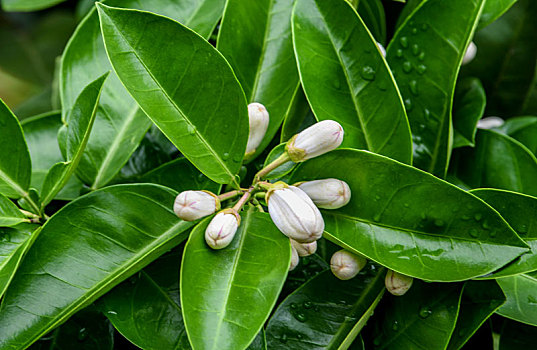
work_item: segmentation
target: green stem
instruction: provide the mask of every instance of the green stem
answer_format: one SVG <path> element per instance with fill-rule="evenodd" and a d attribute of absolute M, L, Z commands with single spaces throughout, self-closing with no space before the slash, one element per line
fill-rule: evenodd
<path fill-rule="evenodd" d="M 242 197 L 239 200 L 233 207 L 234 210 L 238 212 L 241 210 L 244 205 L 249 199 L 251 195 L 255 188 L 255 186 L 251 186 L 246 193 L 244 193 Z"/>
<path fill-rule="evenodd" d="M 22 198 L 26 200 L 31 207 L 35 210 L 35 215 L 36 213 L 38 217 L 42 217 L 43 215 L 41 214 L 43 214 L 41 210 L 37 204 L 31 199 L 28 193 L 26 193 Z"/>
<path fill-rule="evenodd" d="M 224 201 L 235 197 L 243 193 L 243 191 L 235 190 L 219 195 L 218 197 L 220 201 Z"/>
<path fill-rule="evenodd" d="M 265 176 L 275 169 L 287 162 L 291 160 L 287 152 L 285 152 L 272 162 L 262 169 L 255 175 L 253 184 L 254 183 L 255 184 L 258 182 Z"/>

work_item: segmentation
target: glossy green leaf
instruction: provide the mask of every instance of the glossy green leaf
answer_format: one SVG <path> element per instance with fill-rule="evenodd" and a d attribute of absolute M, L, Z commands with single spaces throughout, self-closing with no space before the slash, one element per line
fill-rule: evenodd
<path fill-rule="evenodd" d="M 505 296 L 496 281 L 468 281 L 465 285 L 463 291 L 460 304 L 460 309 L 456 325 L 451 338 L 447 347 L 448 350 L 456 350 L 461 349 L 464 345 L 481 326 L 506 300 Z"/>
<path fill-rule="evenodd" d="M 281 129 L 280 140 L 282 142 L 286 142 L 297 133 L 316 122 L 314 115 L 312 113 L 301 86 L 299 86 L 299 89 L 296 94 L 291 105 L 291 109 L 284 121 Z"/>
<path fill-rule="evenodd" d="M 503 125 L 495 129 L 495 130 L 505 134 L 515 139 L 521 143 L 529 149 L 533 154 L 537 156 L 537 117 L 529 116 L 522 117 L 518 117 L 507 120 Z"/>
<path fill-rule="evenodd" d="M 495 273 L 491 276 L 486 276 L 495 278 L 533 271 L 537 270 L 537 218 L 535 214 L 537 211 L 537 198 L 509 191 L 490 189 L 477 189 L 470 192 L 482 199 L 499 212 L 500 214 L 530 247 L 531 251 L 524 254 L 513 262 Z"/>
<path fill-rule="evenodd" d="M 531 349 L 535 347 L 535 340 L 537 336 L 537 328 L 533 326 L 526 325 L 521 323 L 507 320 L 505 320 L 500 333 L 499 350 L 510 350 Z"/>
<path fill-rule="evenodd" d="M 220 183 L 229 183 L 234 181 L 242 162 L 248 136 L 248 117 L 245 99 L 241 88 L 227 62 L 209 43 L 192 31 L 171 19 L 146 12 L 113 8 L 102 5 L 98 5 L 105 45 L 114 69 L 127 89 L 145 112 L 179 150 L 188 159 L 206 175 L 213 180 Z M 202 82 L 196 78 L 200 75 L 204 76 Z"/>
<path fill-rule="evenodd" d="M 528 250 L 525 244 L 498 213 L 480 199 L 454 186 L 418 169 L 366 151 L 348 150 L 337 150 L 303 163 L 291 175 L 291 182 L 329 178 L 337 178 L 347 182 L 352 192 L 350 203 L 340 209 L 322 211 L 326 226 L 324 237 L 339 245 L 362 254 L 370 259 L 401 273 L 427 280 L 446 282 L 464 280 L 491 272 L 503 266 Z"/>
<path fill-rule="evenodd" d="M 375 349 L 414 350 L 419 349 L 428 350 L 445 349 L 454 330 L 458 315 L 462 289 L 463 284 L 442 284 L 438 283 L 430 284 L 415 279 L 412 286 L 405 295 L 399 297 L 387 296 L 382 303 L 382 309 L 375 313 L 372 323 Z"/>
<path fill-rule="evenodd" d="M 0 227 L 10 227 L 26 221 L 28 221 L 25 216 L 13 202 L 5 196 L 0 194 Z"/>
<path fill-rule="evenodd" d="M 521 274 L 514 276 L 498 278 L 497 281 L 507 298 L 506 303 L 496 312 L 505 317 L 521 322 L 532 325 L 537 326 L 537 275 L 536 271 L 531 273 Z"/>
<path fill-rule="evenodd" d="M 399 28 L 387 49 L 387 60 L 395 77 L 404 100 L 414 142 L 414 162 L 415 166 L 441 177 L 445 177 L 451 151 L 452 137 L 452 103 L 457 76 L 466 48 L 470 42 L 480 17 L 485 0 L 454 0 L 447 2 L 443 0 L 431 0 L 421 3 Z"/>
<path fill-rule="evenodd" d="M 11 198 L 18 198 L 26 196 L 29 187 L 31 174 L 31 161 L 27 145 L 20 125 L 17 119 L 2 100 L 0 100 L 0 148 L 2 151 L 0 154 L 0 193 Z"/>
<path fill-rule="evenodd" d="M 96 118 L 94 127 L 87 146 L 87 150 L 78 167 L 77 176 L 94 189 L 104 186 L 114 177 L 127 161 L 140 142 L 151 123 L 125 89 L 115 74 L 111 74 L 105 84 Z M 64 114 L 69 110 L 84 87 L 106 72 L 112 69 L 102 41 L 98 15 L 96 11 L 91 11 L 86 18 L 82 21 L 65 49 L 62 59 L 60 89 Z M 155 12 L 177 20 L 195 30 L 207 39 L 222 14 L 225 0 L 183 0 L 179 3 L 175 0 L 144 1 L 132 0 L 111 0 L 106 3 L 112 6 L 126 7 Z"/>
<path fill-rule="evenodd" d="M 253 340 L 270 314 L 287 275 L 291 256 L 290 240 L 282 234 L 272 222 L 268 214 L 255 212 L 251 206 L 247 211 L 241 214 L 241 224 L 231 244 L 223 250 L 213 250 L 205 243 L 204 234 L 210 218 L 206 219 L 193 230 L 185 247 L 181 269 L 180 286 L 184 320 L 191 345 L 195 349 L 245 349 Z"/>
<path fill-rule="evenodd" d="M 291 14 L 295 0 L 282 1 L 272 0 L 245 1 L 241 0 L 228 0 L 218 36 L 217 49 L 226 57 L 234 71 L 245 93 L 248 103 L 255 102 L 262 103 L 268 110 L 270 117 L 270 122 L 264 138 L 251 159 L 258 155 L 267 147 L 285 118 L 290 114 L 295 96 L 300 93 L 299 88 L 299 78 L 294 55 L 291 34 Z"/>
<path fill-rule="evenodd" d="M 385 46 L 386 40 L 386 21 L 384 9 L 383 5 L 381 0 L 363 0 L 358 3 L 357 11 L 372 35 L 375 39 L 375 40 Z"/>
<path fill-rule="evenodd" d="M 384 283 L 385 269 L 369 263 L 356 277 L 348 281 L 342 281 L 336 278 L 330 270 L 323 272 L 306 283 L 289 296 L 281 303 L 268 323 L 266 331 L 268 349 L 345 349 L 351 344 L 369 318 L 385 291 Z"/>
<path fill-rule="evenodd" d="M 194 224 L 178 220 L 172 209 L 175 192 L 159 185 L 117 185 L 91 193 L 68 204 L 47 221 L 25 258 L 13 280 L 0 308 L 0 349 L 23 349 L 66 320 L 77 311 L 94 300 L 168 250 L 188 237 L 187 230 Z"/>
<path fill-rule="evenodd" d="M 51 7 L 66 0 L 2 0 L 2 9 L 5 11 L 14 11 L 18 12 L 29 11 L 34 11 L 41 10 L 46 8 Z"/>
<path fill-rule="evenodd" d="M 350 4 L 343 0 L 298 0 L 293 14 L 293 38 L 302 85 L 315 116 L 320 120 L 330 119 L 338 121 L 343 127 L 345 132 L 343 147 L 364 148 L 410 164 L 412 157 L 411 150 L 412 144 L 407 120 L 400 94 L 389 69 L 378 48 L 376 42 Z"/>
<path fill-rule="evenodd" d="M 460 81 L 456 87 L 453 105 L 453 119 L 454 133 L 453 148 L 475 145 L 475 136 L 477 129 L 477 122 L 482 118 L 486 104 L 486 98 L 485 91 L 479 79 L 475 78 L 468 78 Z"/>
<path fill-rule="evenodd" d="M 107 72 L 89 85 L 83 90 L 66 117 L 66 124 L 59 131 L 59 135 L 63 134 L 61 137 L 65 139 L 65 152 L 66 162 L 56 163 L 47 174 L 43 183 L 41 195 L 41 207 L 42 209 L 55 198 L 55 197 L 66 184 L 77 167 L 87 144 L 95 118 L 100 97 L 104 83 L 109 74 Z"/>
<path fill-rule="evenodd" d="M 275 179 L 280 178 L 286 175 L 293 170 L 296 164 L 296 163 L 289 161 L 280 166 L 269 173 L 263 178 L 268 179 Z M 269 164 L 274 161 L 285 152 L 285 147 L 286 143 L 282 143 L 277 146 L 273 148 L 266 158 L 263 166 L 265 167 Z"/>
<path fill-rule="evenodd" d="M 537 159 L 527 148 L 517 141 L 507 136 L 491 130 L 478 130 L 476 137 L 476 148 L 465 148 L 459 149 L 455 152 L 452 167 L 453 172 L 459 179 L 472 188 L 492 188 L 503 189 L 537 196 Z"/>

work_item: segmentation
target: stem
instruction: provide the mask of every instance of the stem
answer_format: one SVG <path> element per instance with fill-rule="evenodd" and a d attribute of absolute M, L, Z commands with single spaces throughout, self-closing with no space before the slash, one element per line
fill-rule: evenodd
<path fill-rule="evenodd" d="M 19 209 L 22 213 L 23 214 L 27 217 L 30 218 L 37 219 L 41 218 L 39 216 L 31 212 L 21 209 Z"/>
<path fill-rule="evenodd" d="M 237 203 L 233 206 L 233 209 L 237 212 L 239 212 L 242 208 L 244 204 L 248 201 L 251 195 L 255 188 L 255 186 L 251 186 L 248 190 L 248 191 L 244 193 Z"/>
<path fill-rule="evenodd" d="M 34 209 L 37 214 L 38 217 L 41 217 L 42 215 L 41 209 L 39 207 L 30 197 L 28 193 L 26 193 L 22 198 L 26 200 L 30 206 Z"/>
<path fill-rule="evenodd" d="M 218 197 L 220 201 L 222 201 L 236 197 L 238 195 L 242 194 L 243 192 L 238 190 L 234 190 L 220 195 Z"/>
<path fill-rule="evenodd" d="M 254 184 L 255 184 L 261 180 L 261 178 L 265 176 L 275 169 L 287 162 L 291 160 L 287 152 L 285 152 L 268 165 L 262 169 L 255 175 L 254 180 Z"/>

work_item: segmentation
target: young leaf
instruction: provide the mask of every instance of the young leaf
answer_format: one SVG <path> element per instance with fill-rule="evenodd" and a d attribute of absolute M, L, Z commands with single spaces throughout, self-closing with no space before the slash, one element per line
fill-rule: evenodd
<path fill-rule="evenodd" d="M 2 9 L 7 12 L 11 11 L 16 12 L 27 12 L 40 10 L 49 8 L 66 0 L 2 0 Z"/>
<path fill-rule="evenodd" d="M 532 273 L 521 274 L 509 277 L 499 278 L 496 280 L 507 297 L 506 303 L 501 306 L 498 310 L 497 313 L 502 316 L 521 322 L 535 326 L 537 326 L 537 272 L 530 272 Z"/>
<path fill-rule="evenodd" d="M 72 174 L 78 165 L 86 146 L 91 132 L 104 82 L 110 73 L 108 72 L 96 80 L 88 85 L 81 93 L 66 118 L 66 123 L 59 131 L 65 139 L 65 150 L 66 162 L 56 163 L 49 171 L 43 183 L 41 195 L 41 208 L 44 209 L 47 204 L 54 198 L 67 183 Z"/>
<path fill-rule="evenodd" d="M 171 209 L 176 192 L 160 186 L 140 184 L 114 186 L 93 192 L 68 204 L 47 221 L 22 263 L 9 288 L 0 307 L 0 348 L 25 348 L 66 320 L 77 311 L 92 302 L 122 281 L 174 246 L 187 238 L 187 230 L 194 224 L 179 220 Z"/>
<path fill-rule="evenodd" d="M 322 211 L 326 226 L 324 237 L 343 247 L 362 254 L 368 258 L 401 273 L 422 279 L 436 281 L 460 281 L 486 274 L 500 268 L 528 250 L 525 244 L 498 213 L 480 199 L 427 173 L 384 157 L 364 151 L 350 150 L 337 150 L 303 163 L 292 174 L 290 183 L 307 180 L 338 178 L 348 183 L 352 193 L 350 203 L 340 209 Z"/>
<path fill-rule="evenodd" d="M 29 187 L 31 174 L 31 161 L 27 145 L 20 125 L 17 119 L 2 100 L 0 100 L 0 148 L 2 151 L 0 153 L 0 193 L 11 198 L 18 198 L 28 196 L 27 192 Z"/>
<path fill-rule="evenodd" d="M 373 312 L 385 290 L 384 281 L 386 270 L 369 263 L 356 277 L 348 281 L 342 281 L 336 278 L 330 270 L 321 273 L 306 283 L 285 299 L 279 306 L 269 321 L 266 331 L 267 335 L 267 344 L 270 349 L 338 349 L 347 348 L 353 341 Z"/>
<path fill-rule="evenodd" d="M 348 2 L 343 0 L 330 1 L 318 0 L 297 0 L 293 17 L 293 40 L 302 84 L 306 95 L 316 117 L 320 120 L 330 119 L 338 121 L 346 131 L 343 146 L 366 149 L 410 164 L 412 157 L 412 143 L 407 119 L 399 91 L 375 41 L 360 18 Z"/>
<path fill-rule="evenodd" d="M 270 0 L 245 1 L 240 0 L 228 0 L 218 37 L 217 48 L 228 60 L 244 90 L 248 103 L 257 102 L 262 103 L 268 110 L 270 117 L 270 122 L 264 138 L 251 159 L 260 154 L 267 146 L 274 136 L 284 119 L 290 114 L 293 101 L 300 92 L 299 88 L 299 79 L 293 49 L 291 35 L 291 13 L 295 0 L 282 1 Z"/>
<path fill-rule="evenodd" d="M 77 176 L 94 189 L 103 187 L 119 172 L 139 144 L 151 123 L 137 105 L 113 72 L 105 84 L 95 122 L 85 153 L 78 167 Z M 91 82 L 112 68 L 109 62 L 102 39 L 97 11 L 91 11 L 86 18 L 82 21 L 65 49 L 62 59 L 60 86 L 64 114 L 70 110 L 81 91 Z M 225 0 L 183 0 L 179 6 L 176 0 L 143 1 L 133 0 L 111 0 L 106 3 L 114 6 L 134 8 L 163 14 L 192 28 L 205 37 L 209 37 L 221 15 Z"/>
<path fill-rule="evenodd" d="M 26 221 L 28 221 L 25 216 L 13 202 L 5 196 L 0 194 L 0 227 L 10 227 Z"/>
<path fill-rule="evenodd" d="M 182 153 L 188 159 L 206 175 L 214 181 L 220 183 L 230 183 L 235 181 L 235 175 L 239 171 L 244 154 L 248 135 L 248 117 L 244 94 L 230 67 L 223 57 L 205 40 L 192 31 L 171 19 L 146 12 L 113 8 L 98 4 L 98 8 L 105 45 L 112 64 L 121 81 L 143 110 Z"/>
<path fill-rule="evenodd" d="M 485 91 L 479 79 L 475 78 L 468 78 L 462 80 L 457 84 L 453 104 L 453 119 L 454 133 L 453 148 L 475 145 L 475 136 L 477 129 L 477 122 L 482 118 L 486 104 L 486 98 Z"/>
<path fill-rule="evenodd" d="M 452 119 L 451 115 L 454 88 L 463 57 L 477 25 L 485 0 L 452 0 L 448 2 L 441 0 L 430 0 L 421 3 L 399 28 L 387 49 L 387 59 L 404 99 L 414 143 L 414 162 L 415 166 L 441 177 L 445 177 L 451 151 Z"/>
<path fill-rule="evenodd" d="M 529 116 L 520 117 L 512 118 L 508 120 L 501 126 L 494 130 L 503 133 L 513 138 L 521 143 L 525 146 L 537 157 L 537 117 Z"/>
<path fill-rule="evenodd" d="M 290 240 L 282 234 L 272 222 L 268 214 L 256 212 L 251 208 L 242 214 L 241 224 L 231 244 L 223 250 L 213 250 L 205 243 L 204 234 L 210 219 L 206 219 L 193 230 L 185 247 L 181 269 L 180 286 L 184 320 L 191 345 L 195 349 L 242 349 L 252 342 L 271 312 L 287 275 L 291 256 Z"/>

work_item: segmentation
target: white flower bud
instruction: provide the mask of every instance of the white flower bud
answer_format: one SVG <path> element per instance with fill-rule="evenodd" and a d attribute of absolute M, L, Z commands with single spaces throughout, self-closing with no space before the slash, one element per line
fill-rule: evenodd
<path fill-rule="evenodd" d="M 249 123 L 249 135 L 247 143 L 246 151 L 246 155 L 253 154 L 263 139 L 267 130 L 269 123 L 269 113 L 263 105 L 259 103 L 252 103 L 248 105 Z"/>
<path fill-rule="evenodd" d="M 503 119 L 495 116 L 490 116 L 492 117 L 487 117 L 482 119 L 478 121 L 477 126 L 477 128 L 484 129 L 490 129 L 502 126 L 505 122 Z"/>
<path fill-rule="evenodd" d="M 281 232 L 300 243 L 310 243 L 320 238 L 324 230 L 324 221 L 318 209 L 308 196 L 301 190 L 296 187 L 288 185 L 282 182 L 278 182 L 266 193 L 266 199 L 268 206 L 268 210 L 272 220 Z"/>
<path fill-rule="evenodd" d="M 296 250 L 299 256 L 303 257 L 311 255 L 315 253 L 317 249 L 317 243 L 318 242 L 314 241 L 310 243 L 300 243 L 292 239 L 290 239 L 292 245 Z"/>
<path fill-rule="evenodd" d="M 351 195 L 351 191 L 347 183 L 341 180 L 331 178 L 327 179 L 302 182 L 296 186 L 302 190 L 310 197 L 317 207 L 327 209 L 337 209 L 343 207 L 350 201 Z"/>
<path fill-rule="evenodd" d="M 385 282 L 386 289 L 393 295 L 397 296 L 401 296 L 405 294 L 410 288 L 413 282 L 413 278 L 399 273 L 392 270 L 389 270 L 386 275 Z"/>
<path fill-rule="evenodd" d="M 294 270 L 297 266 L 299 262 L 299 255 L 297 251 L 293 245 L 291 247 L 291 259 L 290 263 L 289 270 L 290 271 Z"/>
<path fill-rule="evenodd" d="M 377 45 L 380 51 L 384 58 L 385 56 L 386 58 L 386 51 L 382 44 L 379 42 L 377 42 Z"/>
<path fill-rule="evenodd" d="M 331 120 L 324 120 L 313 125 L 296 135 L 288 141 L 285 148 L 291 160 L 296 163 L 321 155 L 338 147 L 342 142 L 344 134 L 343 128 L 338 122 Z"/>
<path fill-rule="evenodd" d="M 362 268 L 366 265 L 367 261 L 363 256 L 357 255 L 343 249 L 333 254 L 331 258 L 330 264 L 331 270 L 336 277 L 342 280 L 347 280 L 351 279 L 357 275 Z"/>
<path fill-rule="evenodd" d="M 179 193 L 175 200 L 173 209 L 177 216 L 183 220 L 188 221 L 193 221 L 212 214 L 216 211 L 220 209 L 220 201 L 216 195 L 208 191 L 186 191 Z"/>
<path fill-rule="evenodd" d="M 221 249 L 226 247 L 231 243 L 240 223 L 240 215 L 233 209 L 229 208 L 223 210 L 217 214 L 216 214 L 207 227 L 205 233 L 205 239 L 207 244 L 214 249 Z"/>
<path fill-rule="evenodd" d="M 469 45 L 467 49 L 463 58 L 462 65 L 465 65 L 469 63 L 475 58 L 477 51 L 477 47 L 473 41 L 469 44 Z"/>

